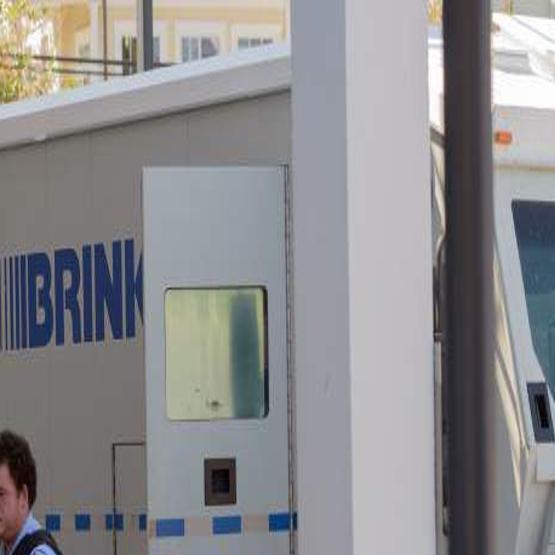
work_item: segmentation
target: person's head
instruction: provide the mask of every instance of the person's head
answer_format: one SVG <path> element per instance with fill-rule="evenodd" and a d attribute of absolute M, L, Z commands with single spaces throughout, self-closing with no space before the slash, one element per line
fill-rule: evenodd
<path fill-rule="evenodd" d="M 8 430 L 3 430 L 0 434 L 0 541 L 9 545 L 15 540 L 25 521 L 36 499 L 36 466 L 28 442 L 22 437 Z"/>

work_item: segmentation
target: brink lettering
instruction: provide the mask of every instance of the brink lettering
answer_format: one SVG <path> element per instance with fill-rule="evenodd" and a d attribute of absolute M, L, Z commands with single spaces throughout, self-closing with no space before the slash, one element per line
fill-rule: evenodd
<path fill-rule="evenodd" d="M 109 246 L 99 243 L 92 245 L 83 245 L 80 249 L 62 248 L 55 250 L 52 256 L 44 252 L 21 254 L 0 261 L 0 265 L 4 270 L 4 280 L 0 279 L 0 297 L 4 303 L 4 311 L 0 310 L 0 328 L 4 333 L 3 350 L 35 349 L 44 347 L 53 342 L 58 346 L 111 339 L 118 340 L 134 338 L 137 332 L 137 311 L 143 322 L 143 285 L 142 254 L 136 255 L 134 239 L 115 240 Z"/>

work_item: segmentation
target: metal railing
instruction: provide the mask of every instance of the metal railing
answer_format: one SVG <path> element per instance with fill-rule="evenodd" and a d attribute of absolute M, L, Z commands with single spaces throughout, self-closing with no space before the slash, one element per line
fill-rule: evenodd
<path fill-rule="evenodd" d="M 119 77 L 137 73 L 138 69 L 138 65 L 136 60 L 121 59 L 90 58 L 86 58 L 67 56 L 43 55 L 34 55 L 28 56 L 16 53 L 10 53 L 5 57 L 15 60 L 20 60 L 24 58 L 31 60 L 31 65 L 23 64 L 15 62 L 12 64 L 0 63 L 0 68 L 12 70 L 44 72 L 48 71 L 56 74 L 65 75 L 92 76 L 102 77 L 106 79 L 113 77 Z M 73 64 L 81 66 L 102 66 L 102 69 L 86 69 L 82 67 L 70 68 L 72 67 L 65 67 L 66 64 Z M 170 63 L 153 62 L 153 68 L 167 67 L 176 64 Z M 118 68 L 122 71 L 118 71 L 109 68 Z M 45 67 L 45 63 L 52 64 Z M 64 64 L 62 67 L 58 64 Z"/>

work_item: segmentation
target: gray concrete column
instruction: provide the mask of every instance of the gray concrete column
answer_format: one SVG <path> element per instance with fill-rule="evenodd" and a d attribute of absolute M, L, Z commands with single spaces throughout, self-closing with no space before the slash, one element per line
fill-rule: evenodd
<path fill-rule="evenodd" d="M 299 555 L 402 555 L 431 555 L 435 548 L 434 507 L 432 273 L 427 87 L 427 29 L 425 0 L 376 1 L 372 0 L 292 0 L 293 201 L 295 274 L 294 278 L 299 546 Z"/>

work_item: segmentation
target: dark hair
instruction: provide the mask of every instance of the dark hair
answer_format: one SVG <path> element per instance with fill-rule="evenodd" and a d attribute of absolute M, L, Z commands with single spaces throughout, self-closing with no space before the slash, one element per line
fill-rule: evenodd
<path fill-rule="evenodd" d="M 22 491 L 25 485 L 28 491 L 29 509 L 33 506 L 36 498 L 37 480 L 36 466 L 29 444 L 26 439 L 8 430 L 5 430 L 0 433 L 0 465 L 7 464 L 11 476 L 18 492 Z"/>

